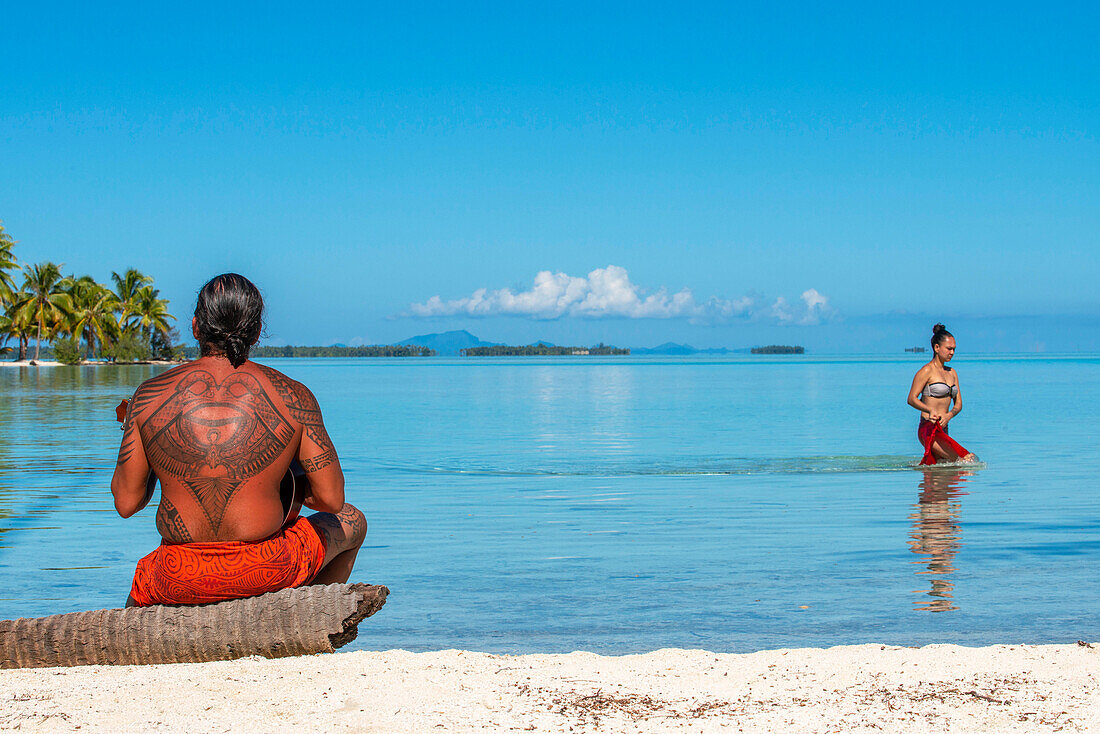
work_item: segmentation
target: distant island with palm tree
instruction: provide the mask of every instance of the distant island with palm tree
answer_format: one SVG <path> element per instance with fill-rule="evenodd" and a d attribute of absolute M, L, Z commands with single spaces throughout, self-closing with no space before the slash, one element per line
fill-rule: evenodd
<path fill-rule="evenodd" d="M 44 344 L 50 344 L 49 352 L 56 360 L 66 364 L 76 364 L 97 359 L 108 363 L 134 363 L 152 359 L 169 360 L 182 358 L 181 348 L 176 345 L 178 335 L 170 322 L 177 320 L 168 310 L 169 301 L 161 298 L 152 278 L 132 268 L 112 273 L 113 289 L 87 276 L 64 275 L 61 265 L 50 261 L 34 264 L 20 264 L 14 253 L 15 241 L 0 224 L 0 353 L 15 353 L 17 362 L 27 362 L 30 342 L 34 341 L 34 363 L 41 358 Z M 5 345 L 10 341 L 17 343 L 17 350 Z M 19 274 L 23 282 L 16 286 Z"/>

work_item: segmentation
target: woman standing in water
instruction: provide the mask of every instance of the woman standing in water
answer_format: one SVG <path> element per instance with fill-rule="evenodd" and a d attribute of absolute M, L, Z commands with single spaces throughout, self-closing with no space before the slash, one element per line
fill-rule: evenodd
<path fill-rule="evenodd" d="M 977 458 L 947 435 L 947 425 L 962 409 L 961 396 L 957 372 L 946 364 L 953 358 L 956 347 L 955 339 L 942 324 L 935 324 L 931 344 L 934 354 L 933 359 L 916 373 L 908 397 L 908 404 L 922 413 L 918 429 L 918 437 L 925 450 L 922 464 L 962 461 L 973 461 Z"/>

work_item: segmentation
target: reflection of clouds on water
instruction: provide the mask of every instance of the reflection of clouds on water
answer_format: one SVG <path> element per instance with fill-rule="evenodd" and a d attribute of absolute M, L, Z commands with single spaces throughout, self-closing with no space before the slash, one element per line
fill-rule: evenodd
<path fill-rule="evenodd" d="M 628 409 L 633 399 L 634 388 L 632 371 L 622 366 L 602 366 L 591 374 L 589 407 L 594 419 L 593 431 L 594 436 L 598 436 L 601 449 L 624 453 L 629 451 L 632 434 L 630 428 Z"/>
<path fill-rule="evenodd" d="M 634 398 L 633 374 L 629 368 L 615 365 L 553 366 L 532 367 L 531 377 L 535 402 L 532 413 L 539 450 L 556 450 L 567 444 L 572 449 L 589 448 L 601 455 L 608 453 L 627 453 L 631 447 L 631 437 L 629 408 Z"/>
<path fill-rule="evenodd" d="M 927 469 L 922 471 L 919 500 L 909 518 L 912 522 L 909 545 L 913 553 L 927 557 L 912 563 L 922 564 L 925 568 L 917 571 L 918 575 L 931 575 L 929 590 L 916 590 L 927 597 L 914 603 L 918 610 L 936 612 L 957 610 L 952 593 L 954 585 L 949 575 L 956 571 L 953 561 L 961 545 L 961 526 L 959 520 L 961 505 L 959 498 L 966 493 L 960 489 L 972 472 L 960 470 Z"/>
<path fill-rule="evenodd" d="M 561 388 L 558 382 L 559 377 L 552 366 L 532 367 L 532 379 L 536 401 L 533 407 L 532 415 L 539 450 L 549 450 L 557 448 L 563 438 L 561 430 Z"/>

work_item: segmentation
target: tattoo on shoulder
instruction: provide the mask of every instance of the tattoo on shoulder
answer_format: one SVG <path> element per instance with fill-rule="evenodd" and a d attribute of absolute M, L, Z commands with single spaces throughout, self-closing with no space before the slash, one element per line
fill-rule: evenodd
<path fill-rule="evenodd" d="M 129 403 L 127 421 L 132 413 L 139 413 L 155 402 L 163 395 L 172 389 L 179 374 L 174 370 L 169 370 L 145 381 L 138 387 Z"/>
<path fill-rule="evenodd" d="M 162 499 L 161 503 L 156 516 L 156 527 L 161 536 L 170 542 L 177 543 L 186 543 L 193 542 L 193 538 L 177 508 L 167 499 Z"/>
<path fill-rule="evenodd" d="M 308 473 L 318 471 L 330 465 L 336 461 L 337 456 L 334 448 L 330 448 L 319 455 L 308 459 L 301 460 L 301 464 L 304 470 Z"/>
<path fill-rule="evenodd" d="M 302 424 L 306 435 L 327 453 L 333 448 L 331 440 L 324 426 L 320 408 L 313 394 L 305 386 L 266 366 L 259 365 L 261 370 L 274 387 L 286 405 L 293 419 Z"/>
<path fill-rule="evenodd" d="M 139 440 L 139 433 L 135 425 L 135 416 L 155 404 L 162 397 L 172 389 L 179 374 L 179 368 L 173 368 L 157 375 L 141 383 L 131 398 L 128 402 L 126 414 L 123 424 L 123 439 L 116 464 L 121 465 L 127 461 L 133 453 L 135 442 Z"/>

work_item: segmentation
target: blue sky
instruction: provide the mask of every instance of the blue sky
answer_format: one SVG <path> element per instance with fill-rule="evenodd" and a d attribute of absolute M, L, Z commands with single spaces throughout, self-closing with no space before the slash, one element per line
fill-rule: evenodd
<path fill-rule="evenodd" d="M 130 265 L 152 274 L 180 317 L 187 315 L 202 281 L 232 269 L 254 278 L 268 298 L 270 339 L 290 343 L 386 342 L 429 331 L 463 328 L 494 341 L 609 342 L 640 347 L 674 339 L 706 347 L 798 342 L 825 351 L 891 350 L 924 342 L 935 318 L 984 350 L 1100 349 L 1100 143 L 1099 12 L 1094 4 L 929 4 L 902 10 L 875 3 L 811 7 L 807 4 L 403 4 L 399 6 L 196 3 L 177 13 L 150 4 L 9 6 L 0 30 L 6 70 L 0 77 L 0 215 L 25 261 L 52 259 L 102 279 Z"/>

